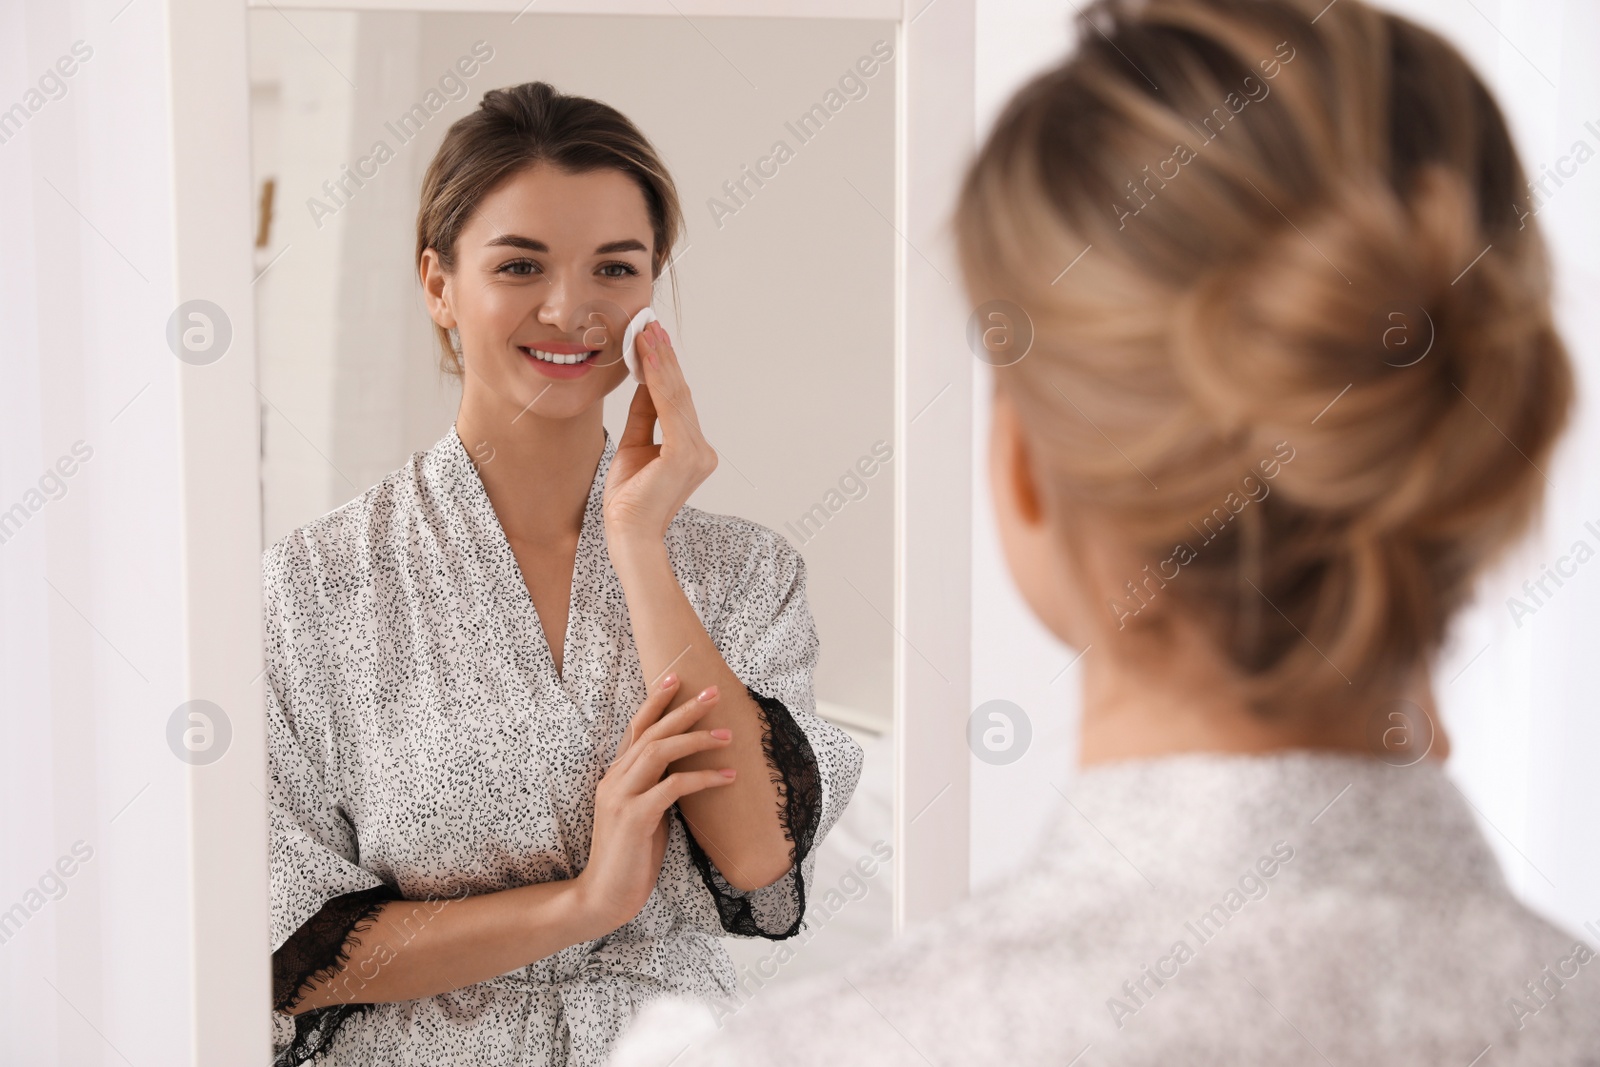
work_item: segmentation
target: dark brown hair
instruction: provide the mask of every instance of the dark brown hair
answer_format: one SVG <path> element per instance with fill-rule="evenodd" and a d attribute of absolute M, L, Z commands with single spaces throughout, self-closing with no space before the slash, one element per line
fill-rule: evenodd
<path fill-rule="evenodd" d="M 676 275 L 670 268 L 670 255 L 684 224 L 676 187 L 653 146 L 629 119 L 607 104 L 585 97 L 563 94 L 547 83 L 533 82 L 487 92 L 476 111 L 452 123 L 423 178 L 417 224 L 416 263 L 420 275 L 423 252 L 434 247 L 446 272 L 456 269 L 455 249 L 459 235 L 482 199 L 510 177 L 535 164 L 548 163 L 575 174 L 612 168 L 632 177 L 644 195 L 653 230 L 652 281 L 666 268 L 671 276 L 675 304 L 677 297 Z M 441 365 L 446 372 L 460 375 L 462 368 L 445 329 L 434 324 L 442 352 Z"/>
<path fill-rule="evenodd" d="M 1545 462 L 1569 418 L 1574 372 L 1553 323 L 1547 251 L 1526 210 L 1527 182 L 1499 107 L 1454 47 L 1418 25 L 1355 0 L 1100 0 L 1082 14 L 1077 52 L 1014 95 L 965 177 L 955 222 L 969 296 L 1012 301 L 1032 319 L 1036 339 L 1028 356 L 995 372 L 1033 447 L 1051 520 L 1071 546 L 1074 514 L 1103 520 L 1149 569 L 1099 578 L 1096 592 L 1114 597 L 1111 621 L 1159 639 L 1171 611 L 1197 621 L 1236 670 L 1259 711 L 1319 707 L 1376 696 L 1433 655 L 1481 570 L 1527 528 L 1542 502 Z"/>

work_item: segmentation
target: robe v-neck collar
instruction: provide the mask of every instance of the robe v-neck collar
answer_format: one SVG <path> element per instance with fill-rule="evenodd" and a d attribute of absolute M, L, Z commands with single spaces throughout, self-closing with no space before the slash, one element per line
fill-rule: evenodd
<path fill-rule="evenodd" d="M 536 691 L 557 691 L 591 720 L 595 712 L 579 694 L 588 657 L 589 634 L 578 609 L 585 589 L 597 579 L 595 568 L 603 564 L 603 492 L 607 472 L 617 449 L 615 439 L 603 427 L 604 445 L 588 492 L 575 555 L 565 631 L 562 637 L 564 673 L 557 673 L 553 654 L 519 565 L 474 463 L 453 425 L 425 457 L 424 467 L 435 486 L 454 506 L 442 508 L 448 532 L 461 541 L 459 557 L 468 563 L 466 579 L 475 587 L 484 610 L 478 621 Z"/>

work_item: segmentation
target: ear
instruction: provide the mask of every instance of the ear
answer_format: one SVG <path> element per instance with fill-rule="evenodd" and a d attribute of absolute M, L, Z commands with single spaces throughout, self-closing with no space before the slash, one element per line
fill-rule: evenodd
<path fill-rule="evenodd" d="M 1082 629 L 1072 613 L 1077 596 L 1059 538 L 1045 518 L 1044 497 L 1034 464 L 1034 453 L 1013 403 L 1005 390 L 997 386 L 991 399 L 990 486 L 1000 548 L 1017 590 L 1034 615 L 1059 639 L 1076 647 L 1085 647 L 1090 639 L 1077 632 Z"/>
<path fill-rule="evenodd" d="M 1032 451 L 1012 401 L 1004 390 L 996 387 L 993 398 L 991 447 L 994 465 L 991 474 L 996 488 L 1004 493 L 1014 517 L 1028 527 L 1038 527 L 1044 520 L 1044 512 L 1033 466 Z"/>
<path fill-rule="evenodd" d="M 424 296 L 430 315 L 440 327 L 448 329 L 459 325 L 450 307 L 451 297 L 450 277 L 444 269 L 437 251 L 431 247 L 424 250 L 419 268 Z"/>

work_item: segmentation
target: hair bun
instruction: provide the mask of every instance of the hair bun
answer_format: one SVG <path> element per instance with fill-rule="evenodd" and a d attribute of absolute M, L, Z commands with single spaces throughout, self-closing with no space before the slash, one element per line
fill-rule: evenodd
<path fill-rule="evenodd" d="M 1181 611 L 1214 635 L 1261 701 L 1353 698 L 1357 689 L 1386 686 L 1434 651 L 1477 574 L 1534 518 L 1546 480 L 1541 468 L 1566 422 L 1573 395 L 1572 368 L 1552 321 L 1547 255 L 1537 231 L 1506 212 L 1525 180 L 1500 109 L 1458 52 L 1435 34 L 1355 0 L 1329 7 L 1292 0 L 1154 0 L 1141 8 L 1103 1 L 1090 10 L 1111 25 L 1081 33 L 1077 53 L 1021 90 L 1002 114 L 964 182 L 956 224 L 965 279 L 974 296 L 1003 296 L 1027 308 L 1034 325 L 1033 355 L 996 372 L 1042 455 L 1050 495 L 1114 528 L 1136 563 L 1167 558 L 1214 515 L 1216 527 L 1142 618 Z M 1218 510 L 1280 442 L 1293 451 L 1258 504 Z M 1069 276 L 1060 267 L 1090 256 Z"/>
<path fill-rule="evenodd" d="M 1475 426 L 1458 416 L 1475 401 L 1504 410 L 1508 395 L 1473 397 L 1487 370 L 1528 362 L 1529 335 L 1548 325 L 1523 313 L 1529 296 L 1475 233 L 1476 206 L 1462 179 L 1434 167 L 1417 176 L 1411 201 L 1403 205 L 1386 182 L 1371 177 L 1335 185 L 1328 202 L 1295 223 L 1279 223 L 1254 253 L 1204 277 L 1180 303 L 1171 323 L 1173 366 L 1223 435 L 1249 427 L 1256 446 L 1283 439 L 1295 441 L 1303 456 L 1283 485 L 1306 506 L 1331 513 L 1365 511 L 1367 522 L 1393 528 L 1430 487 L 1428 469 L 1437 458 L 1428 440 L 1442 431 L 1455 448 L 1505 448 L 1505 441 L 1479 416 Z"/>

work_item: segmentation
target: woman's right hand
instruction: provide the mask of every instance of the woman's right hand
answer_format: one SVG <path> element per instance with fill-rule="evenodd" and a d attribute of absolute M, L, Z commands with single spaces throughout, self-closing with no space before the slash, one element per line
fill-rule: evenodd
<path fill-rule="evenodd" d="M 631 721 L 615 759 L 597 786 L 594 823 L 588 862 L 576 880 L 585 911 L 608 933 L 632 919 L 643 907 L 657 883 L 668 839 L 667 811 L 682 795 L 733 782 L 731 768 L 678 771 L 664 777 L 668 764 L 693 753 L 729 745 L 730 731 L 689 730 L 716 702 L 718 695 L 714 687 L 668 711 L 668 706 L 679 686 L 679 678 L 670 674 L 654 688 Z"/>

